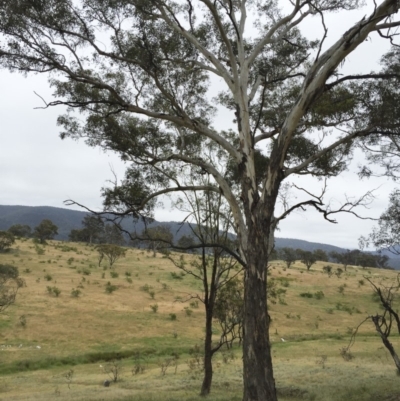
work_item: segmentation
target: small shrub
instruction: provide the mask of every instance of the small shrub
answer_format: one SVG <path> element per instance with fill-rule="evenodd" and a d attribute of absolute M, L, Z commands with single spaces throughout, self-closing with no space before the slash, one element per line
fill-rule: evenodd
<path fill-rule="evenodd" d="M 36 244 L 35 245 L 35 250 L 38 255 L 44 255 L 45 253 L 45 252 L 44 248 L 41 247 Z"/>
<path fill-rule="evenodd" d="M 131 284 L 132 284 L 133 281 L 131 277 L 126 277 L 126 281 Z"/>
<path fill-rule="evenodd" d="M 90 269 L 88 268 L 83 268 L 82 270 L 82 274 L 86 275 L 90 275 L 91 273 Z"/>
<path fill-rule="evenodd" d="M 105 292 L 109 294 L 113 293 L 118 287 L 116 285 L 112 285 L 109 280 L 109 283 L 108 281 L 105 287 Z"/>
<path fill-rule="evenodd" d="M 19 318 L 19 322 L 21 326 L 25 328 L 27 324 L 27 320 L 26 315 L 21 315 Z"/>
<path fill-rule="evenodd" d="M 193 311 L 193 310 L 188 308 L 184 308 L 186 316 L 190 317 L 191 315 L 192 317 Z"/>
<path fill-rule="evenodd" d="M 149 291 L 153 288 L 147 284 L 146 284 L 142 286 L 141 285 L 140 290 L 141 290 L 145 292 L 149 293 Z"/>
<path fill-rule="evenodd" d="M 299 293 L 300 297 L 309 298 L 313 298 L 313 294 L 309 292 L 304 292 L 306 293 L 300 293 L 300 295 Z"/>
<path fill-rule="evenodd" d="M 57 287 L 53 287 L 53 294 L 57 297 L 61 294 L 61 290 Z"/>
<path fill-rule="evenodd" d="M 155 297 L 155 291 L 153 290 L 151 290 L 148 292 L 151 298 L 154 299 Z"/>
<path fill-rule="evenodd" d="M 131 272 L 127 271 L 125 272 L 125 276 L 130 277 L 131 277 L 132 273 L 131 275 Z"/>
<path fill-rule="evenodd" d="M 192 302 L 190 302 L 190 307 L 194 309 L 196 309 L 200 306 L 198 306 L 198 301 L 196 300 Z"/>
<path fill-rule="evenodd" d="M 333 271 L 332 267 L 333 266 L 327 265 L 323 267 L 323 272 L 327 273 L 330 278 L 333 273 L 332 272 L 332 269 Z"/>
<path fill-rule="evenodd" d="M 314 293 L 314 298 L 318 299 L 316 300 L 321 300 L 325 296 L 323 291 L 318 291 Z"/>
<path fill-rule="evenodd" d="M 157 313 L 158 309 L 158 304 L 152 304 L 154 305 L 150 305 L 151 310 L 155 313 Z"/>
<path fill-rule="evenodd" d="M 324 370 L 325 366 L 325 364 L 327 360 L 327 355 L 322 355 L 319 357 L 320 358 L 316 360 L 316 364 L 321 366 Z"/>
<path fill-rule="evenodd" d="M 178 275 L 176 272 L 172 272 L 170 273 L 172 278 L 177 280 L 181 280 L 183 279 L 182 275 Z"/>
<path fill-rule="evenodd" d="M 362 279 L 358 281 L 359 285 L 359 286 L 363 286 L 365 283 L 366 282 Z"/>
<path fill-rule="evenodd" d="M 110 274 L 111 278 L 118 278 L 119 276 L 119 274 L 115 271 L 110 271 Z"/>
<path fill-rule="evenodd" d="M 340 278 L 341 274 L 342 276 L 343 270 L 343 269 L 339 267 L 340 268 L 337 268 L 335 273 L 338 278 Z"/>
<path fill-rule="evenodd" d="M 338 287 L 338 292 L 343 295 L 344 295 L 345 285 L 345 284 L 342 285 Z"/>
<path fill-rule="evenodd" d="M 26 268 L 26 270 L 25 268 L 23 272 L 26 273 L 31 273 L 31 270 L 28 268 Z"/>
<path fill-rule="evenodd" d="M 353 359 L 354 357 L 354 356 L 347 347 L 344 347 L 339 350 L 339 352 L 340 354 L 345 361 L 349 361 Z"/>
<path fill-rule="evenodd" d="M 76 298 L 78 298 L 80 296 L 81 292 L 79 289 L 74 289 L 74 287 L 71 291 L 71 297 Z"/>
<path fill-rule="evenodd" d="M 57 297 L 61 294 L 61 290 L 57 287 L 56 286 L 50 287 L 52 286 L 47 286 L 47 292 L 51 295 L 55 295 L 53 296 Z"/>
<path fill-rule="evenodd" d="M 175 321 L 177 319 L 177 315 L 174 313 L 170 313 L 169 316 L 171 321 Z"/>
<path fill-rule="evenodd" d="M 44 277 L 47 281 L 51 281 L 52 280 L 52 276 L 50 274 L 46 274 Z"/>

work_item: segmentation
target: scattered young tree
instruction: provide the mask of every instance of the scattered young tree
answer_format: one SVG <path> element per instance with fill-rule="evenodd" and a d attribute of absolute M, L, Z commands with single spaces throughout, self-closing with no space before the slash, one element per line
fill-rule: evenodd
<path fill-rule="evenodd" d="M 126 249 L 112 244 L 101 244 L 96 247 L 96 248 L 99 254 L 99 266 L 104 258 L 108 259 L 110 269 L 112 268 L 115 262 L 121 258 L 126 256 Z"/>
<path fill-rule="evenodd" d="M 23 237 L 27 238 L 31 236 L 31 227 L 28 225 L 15 224 L 10 227 L 9 227 L 8 231 L 16 237 L 22 238 Z"/>
<path fill-rule="evenodd" d="M 19 277 L 19 273 L 18 268 L 12 265 L 4 264 L 0 264 L 0 312 L 2 312 L 6 309 L 11 305 L 15 303 L 16 297 L 19 289 L 24 286 L 24 281 Z"/>
<path fill-rule="evenodd" d="M 395 283 L 389 286 L 385 286 L 381 284 L 381 286 L 376 285 L 372 280 L 366 277 L 365 278 L 371 285 L 379 301 L 381 307 L 381 311 L 374 314 L 370 315 L 358 325 L 351 338 L 349 345 L 345 350 L 345 354 L 348 353 L 355 340 L 358 331 L 361 325 L 368 321 L 372 322 L 376 331 L 380 337 L 383 344 L 390 354 L 395 364 L 398 373 L 400 374 L 400 359 L 393 345 L 390 341 L 390 337 L 393 329 L 400 335 L 400 318 L 397 310 L 393 304 L 394 300 L 398 297 L 398 293 L 400 289 L 400 275 L 398 275 Z"/>
<path fill-rule="evenodd" d="M 157 252 L 165 252 L 165 250 L 171 247 L 173 243 L 173 235 L 171 232 L 169 227 L 161 225 L 154 227 L 146 227 L 143 231 L 141 235 L 141 240 L 142 238 L 146 247 L 153 252 L 153 257 L 156 257 Z"/>
<path fill-rule="evenodd" d="M 0 231 L 0 252 L 7 252 L 15 242 L 15 240 L 14 236 L 11 232 L 5 231 Z"/>
<path fill-rule="evenodd" d="M 309 269 L 310 271 L 311 266 L 316 263 L 318 259 L 314 253 L 310 251 L 297 250 L 298 257 L 299 257 L 301 262 L 306 265 L 308 271 Z"/>
<path fill-rule="evenodd" d="M 69 241 L 74 242 L 84 242 L 89 243 L 90 239 L 90 236 L 86 229 L 72 229 L 68 235 Z"/>
<path fill-rule="evenodd" d="M 342 264 L 345 271 L 347 271 L 347 265 L 352 264 L 356 265 L 358 263 L 351 263 L 356 261 L 355 260 L 355 259 L 349 250 L 343 253 L 333 251 L 328 255 L 336 262 Z"/>
<path fill-rule="evenodd" d="M 34 230 L 33 237 L 37 239 L 41 244 L 45 244 L 47 240 L 53 239 L 56 234 L 57 236 L 58 232 L 58 228 L 52 221 L 48 219 L 43 219 L 40 224 L 34 228 Z"/>
<path fill-rule="evenodd" d="M 319 261 L 328 262 L 329 260 L 327 253 L 323 250 L 321 249 L 317 249 L 313 252 L 318 262 Z"/>
<path fill-rule="evenodd" d="M 279 256 L 285 263 L 287 267 L 288 268 L 289 268 L 295 263 L 298 258 L 297 251 L 291 248 L 285 247 L 280 249 L 279 250 Z"/>
<path fill-rule="evenodd" d="M 106 242 L 102 240 L 104 237 L 105 228 L 104 223 L 100 216 L 87 214 L 82 221 L 83 228 L 79 229 L 72 229 L 69 235 L 69 240 L 73 242 L 85 242 L 89 244 L 95 243 Z"/>
<path fill-rule="evenodd" d="M 177 247 L 181 249 L 181 252 L 191 252 L 193 249 L 194 244 L 195 246 L 195 240 L 193 236 L 191 235 L 183 235 L 178 241 L 176 245 L 177 245 Z"/>
<path fill-rule="evenodd" d="M 243 295 L 242 286 L 237 282 L 237 277 L 241 270 L 241 266 L 234 257 L 236 244 L 230 237 L 231 220 L 229 210 L 223 199 L 222 195 L 211 192 L 205 192 L 202 197 L 200 194 L 188 195 L 179 201 L 180 208 L 187 208 L 193 221 L 192 230 L 192 235 L 181 247 L 183 240 L 173 247 L 178 250 L 186 250 L 191 249 L 196 252 L 188 260 L 186 256 L 181 254 L 178 258 L 172 254 L 168 257 L 178 268 L 201 282 L 202 286 L 202 293 L 191 296 L 203 303 L 205 310 L 204 367 L 204 374 L 200 394 L 205 397 L 211 390 L 213 375 L 212 358 L 224 346 L 231 347 L 234 341 L 242 339 L 243 321 Z M 217 321 L 221 330 L 220 340 L 213 344 L 213 320 Z M 200 179 L 200 184 L 206 185 L 210 177 L 205 176 Z"/>
<path fill-rule="evenodd" d="M 121 231 L 116 224 L 106 224 L 104 227 L 104 231 L 102 236 L 99 238 L 100 242 L 108 244 L 118 245 L 120 246 L 125 245 L 126 242 Z"/>
<path fill-rule="evenodd" d="M 400 190 L 396 189 L 390 194 L 388 207 L 380 217 L 378 222 L 378 226 L 374 228 L 371 234 L 367 237 L 360 237 L 360 244 L 363 248 L 371 243 L 377 250 L 387 250 L 396 255 L 400 255 Z"/>
<path fill-rule="evenodd" d="M 87 239 L 86 241 L 90 244 L 94 243 L 98 243 L 102 237 L 104 233 L 104 223 L 100 216 L 94 215 L 87 215 L 83 218 L 82 222 L 83 230 Z"/>
<path fill-rule="evenodd" d="M 51 73 L 51 82 L 57 99 L 44 106 L 66 105 L 71 113 L 57 120 L 63 128 L 62 137 L 85 138 L 88 144 L 119 152 L 122 159 L 132 163 L 125 178 L 133 185 L 115 187 L 116 203 L 105 203 L 105 209 L 121 215 L 147 215 L 159 195 L 187 191 L 212 191 L 223 195 L 231 209 L 238 241 L 238 253 L 245 269 L 245 299 L 243 355 L 244 401 L 276 401 L 269 333 L 266 266 L 274 243 L 274 232 L 279 222 L 295 210 L 313 207 L 332 223 L 332 214 L 343 210 L 355 214 L 354 207 L 364 204 L 369 198 L 365 196 L 346 202 L 336 210 L 324 202 L 325 187 L 321 194 L 313 193 L 315 181 L 310 188 L 295 188 L 304 196 L 294 205 L 286 204 L 282 215 L 275 215 L 280 189 L 283 183 L 298 175 L 309 175 L 315 178 L 336 176 L 345 170 L 355 148 L 366 145 L 373 150 L 397 135 L 400 127 L 399 50 L 395 45 L 383 59 L 380 71 L 348 75 L 342 69 L 346 58 L 373 36 L 396 44 L 398 0 L 381 0 L 368 3 L 369 7 L 357 23 L 344 27 L 328 47 L 326 43 L 330 13 L 358 9 L 364 3 L 358 0 L 230 1 L 183 1 L 161 0 L 133 1 L 0 0 L 0 32 L 3 37 L 0 49 L 0 64 L 6 68 L 27 73 Z M 222 86 L 216 99 L 232 113 L 236 129 L 222 131 L 215 130 L 216 102 L 207 94 L 212 78 Z M 303 35 L 300 28 L 310 17 L 321 20 L 322 37 L 311 40 Z M 209 174 L 214 178 L 209 187 L 185 186 L 183 176 Z M 248 28 L 250 19 L 259 29 Z M 82 112 L 77 119 L 73 114 L 73 109 Z M 230 161 L 231 168 L 227 170 L 225 161 Z M 329 136 L 330 129 L 340 128 Z"/>

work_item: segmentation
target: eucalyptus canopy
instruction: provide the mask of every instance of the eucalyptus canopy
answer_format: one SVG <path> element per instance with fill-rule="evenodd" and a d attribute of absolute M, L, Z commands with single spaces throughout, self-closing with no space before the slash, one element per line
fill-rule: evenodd
<path fill-rule="evenodd" d="M 222 194 L 231 211 L 238 242 L 237 258 L 245 267 L 244 359 L 244 400 L 276 400 L 268 331 L 269 323 L 266 300 L 266 267 L 273 244 L 273 233 L 279 221 L 298 207 L 313 206 L 330 222 L 335 211 L 324 205 L 323 194 L 316 195 L 309 189 L 299 189 L 310 198 L 292 206 L 288 204 L 282 215 L 274 214 L 281 184 L 291 176 L 308 175 L 319 177 L 335 176 L 345 170 L 356 146 L 374 150 L 397 137 L 399 130 L 399 53 L 394 30 L 400 23 L 395 17 L 400 5 L 398 0 L 368 1 L 368 12 L 356 25 L 345 27 L 331 46 L 325 45 L 327 34 L 326 15 L 332 12 L 344 12 L 362 7 L 360 0 L 264 0 L 0 0 L 0 63 L 6 68 L 23 72 L 48 74 L 56 98 L 45 106 L 66 105 L 69 113 L 59 117 L 63 137 L 86 138 L 87 144 L 117 151 L 130 165 L 125 180 L 113 188 L 104 190 L 105 209 L 125 215 L 149 215 L 159 195 L 184 191 L 212 191 Z M 359 75 L 342 75 L 342 65 L 347 56 L 372 36 L 391 40 L 393 48 L 383 60 L 381 70 Z M 319 40 L 311 40 L 302 35 L 301 26 L 314 17 L 319 20 L 324 32 Z M 236 127 L 222 131 L 215 130 L 215 120 L 222 105 L 230 111 Z M 209 185 L 193 184 L 193 178 L 204 174 L 213 177 Z M 348 202 L 339 209 L 354 212 L 353 207 L 366 201 L 362 198 L 353 202 Z M 217 96 L 210 99 L 209 87 L 221 87 Z"/>

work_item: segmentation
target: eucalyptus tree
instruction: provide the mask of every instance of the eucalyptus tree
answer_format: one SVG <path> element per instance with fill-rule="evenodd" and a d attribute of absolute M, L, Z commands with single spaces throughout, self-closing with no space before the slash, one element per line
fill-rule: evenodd
<path fill-rule="evenodd" d="M 371 244 L 376 248 L 380 250 L 387 250 L 396 255 L 400 255 L 400 190 L 396 188 L 390 195 L 389 200 L 389 204 L 386 210 L 383 212 L 378 221 L 378 226 L 373 228 L 371 234 L 367 237 L 360 237 L 360 243 L 361 247 Z"/>
<path fill-rule="evenodd" d="M 226 203 L 222 194 L 211 191 L 204 191 L 204 193 L 187 193 L 176 201 L 176 207 L 186 212 L 192 233 L 188 240 L 178 242 L 174 249 L 182 251 L 192 250 L 193 255 L 175 254 L 169 255 L 170 260 L 181 270 L 193 277 L 201 283 L 201 293 L 190 294 L 190 299 L 196 299 L 204 305 L 205 315 L 204 360 L 204 374 L 200 394 L 204 396 L 210 394 L 213 376 L 212 358 L 224 346 L 231 347 L 234 342 L 242 340 L 243 310 L 243 290 L 238 278 L 242 270 L 242 264 L 236 250 L 237 245 L 232 235 L 232 224 L 230 208 Z M 213 179 L 208 175 L 197 177 L 196 183 L 207 187 Z M 213 327 L 216 322 L 220 325 L 220 337 L 218 341 L 213 341 Z M 194 184 L 193 177 L 186 177 L 186 184 Z"/>
<path fill-rule="evenodd" d="M 34 228 L 33 237 L 42 244 L 46 244 L 46 241 L 52 239 L 57 235 L 58 235 L 58 228 L 52 221 L 48 219 L 44 219 Z"/>
<path fill-rule="evenodd" d="M 158 195 L 184 191 L 212 191 L 222 194 L 231 209 L 240 257 L 245 270 L 244 356 L 244 400 L 276 400 L 268 329 L 270 324 L 266 300 L 267 280 L 266 267 L 273 244 L 273 235 L 279 221 L 297 208 L 314 207 L 331 222 L 334 210 L 324 204 L 323 193 L 319 195 L 306 188 L 299 189 L 306 197 L 296 204 L 286 206 L 282 215 L 276 215 L 275 208 L 282 183 L 295 176 L 308 174 L 317 177 L 335 176 L 345 170 L 354 148 L 375 149 L 390 138 L 396 138 L 399 128 L 398 82 L 399 50 L 395 47 L 383 61 L 381 71 L 348 75 L 342 70 L 345 58 L 374 35 L 396 44 L 394 28 L 400 25 L 395 17 L 400 5 L 398 0 L 377 0 L 370 3 L 364 17 L 353 25 L 345 27 L 332 44 L 327 46 L 327 13 L 353 10 L 362 7 L 362 0 L 295 0 L 288 2 L 276 0 L 14 0 L 0 0 L 0 62 L 6 68 L 27 73 L 48 73 L 56 100 L 45 103 L 45 107 L 65 105 L 69 112 L 59 118 L 63 137 L 84 138 L 90 146 L 99 146 L 119 152 L 122 158 L 132 164 L 126 178 L 136 190 L 128 192 L 118 187 L 118 201 L 106 203 L 106 207 L 122 214 L 129 212 L 136 217 L 149 213 Z M 301 32 L 302 25 L 311 18 L 318 18 L 322 27 L 321 39 L 309 40 Z M 206 187 L 181 185 L 183 174 L 210 174 L 214 180 Z M 215 129 L 218 106 L 223 106 L 231 112 L 234 124 L 223 131 Z M 347 203 L 338 209 L 354 212 L 353 207 L 365 199 Z M 218 149 L 218 159 L 207 157 L 210 146 Z M 230 171 L 220 169 L 219 160 L 230 161 Z M 219 89 L 218 96 L 211 98 L 208 88 Z M 80 111 L 80 119 L 74 115 L 74 110 Z"/>

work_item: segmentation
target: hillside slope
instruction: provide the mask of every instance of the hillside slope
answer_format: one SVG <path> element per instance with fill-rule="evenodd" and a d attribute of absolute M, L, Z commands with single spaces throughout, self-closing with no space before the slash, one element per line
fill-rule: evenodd
<path fill-rule="evenodd" d="M 68 235 L 72 229 L 77 229 L 81 228 L 81 223 L 87 212 L 73 210 L 69 209 L 44 206 L 35 207 L 12 205 L 0 205 L 0 230 L 6 230 L 11 226 L 15 224 L 26 224 L 33 228 L 39 224 L 44 219 L 51 219 L 58 228 L 58 234 L 54 239 L 61 240 L 68 240 Z M 286 247 L 311 251 L 321 249 L 328 253 L 333 251 L 341 253 L 348 251 L 346 249 L 327 244 L 310 242 L 299 239 L 281 238 L 277 237 L 275 244 L 276 248 L 281 248 Z M 189 223 L 169 222 L 160 222 L 156 221 L 148 225 L 151 227 L 159 225 L 165 225 L 169 226 L 174 236 L 174 242 L 178 241 L 181 236 L 191 234 L 191 229 Z M 140 233 L 144 228 L 144 224 L 141 220 L 134 224 L 132 219 L 126 218 L 122 224 L 123 228 L 129 232 L 136 232 Z M 390 259 L 389 265 L 396 269 L 400 269 L 400 258 L 390 253 L 386 253 Z"/>

